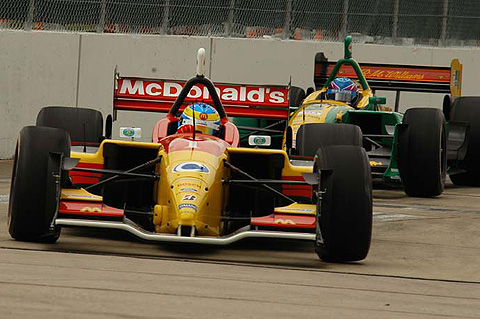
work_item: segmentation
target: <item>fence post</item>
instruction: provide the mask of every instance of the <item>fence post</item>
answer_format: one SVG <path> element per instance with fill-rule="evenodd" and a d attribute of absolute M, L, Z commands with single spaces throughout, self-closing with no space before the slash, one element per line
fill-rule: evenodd
<path fill-rule="evenodd" d="M 231 36 L 233 31 L 234 16 L 235 6 L 235 0 L 230 0 L 229 11 L 229 12 L 225 27 L 225 36 Z"/>
<path fill-rule="evenodd" d="M 343 11 L 342 18 L 341 35 L 341 39 L 339 39 L 340 41 L 347 36 L 347 32 L 348 16 L 349 0 L 344 0 Z"/>
<path fill-rule="evenodd" d="M 395 0 L 394 2 L 393 15 L 393 20 L 392 33 L 393 43 L 396 44 L 397 44 L 398 40 L 397 41 L 398 33 L 398 24 L 399 6 L 399 0 Z"/>
<path fill-rule="evenodd" d="M 35 7 L 35 0 L 30 0 L 29 9 L 26 19 L 24 23 L 24 30 L 29 31 L 27 30 L 32 30 L 33 23 L 33 19 Z"/>
<path fill-rule="evenodd" d="M 294 0 L 287 0 L 286 7 L 285 18 L 285 22 L 283 28 L 283 39 L 289 39 L 291 34 L 291 23 L 292 5 L 292 1 Z"/>
<path fill-rule="evenodd" d="M 98 22 L 97 29 L 97 33 L 103 33 L 105 28 L 105 24 L 106 6 L 106 0 L 102 0 L 100 11 L 99 24 Z"/>
<path fill-rule="evenodd" d="M 448 12 L 448 8 L 449 0 L 444 0 L 443 3 L 443 10 L 442 23 L 441 42 L 441 46 L 446 46 L 447 32 Z"/>
<path fill-rule="evenodd" d="M 165 0 L 165 2 L 163 10 L 162 30 L 163 35 L 164 34 L 168 34 L 169 24 L 169 18 L 170 4 L 170 0 Z"/>

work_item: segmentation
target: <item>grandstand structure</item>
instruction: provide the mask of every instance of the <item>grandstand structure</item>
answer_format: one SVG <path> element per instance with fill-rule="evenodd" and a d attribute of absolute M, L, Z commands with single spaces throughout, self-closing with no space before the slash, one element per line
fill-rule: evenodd
<path fill-rule="evenodd" d="M 341 41 L 346 34 L 354 35 L 356 42 L 384 44 L 442 46 L 480 46 L 480 1 L 461 0 L 246 0 L 3 0 L 0 3 L 0 29 L 35 30 L 70 32 L 123 33 L 183 35 L 249 38 L 272 38 L 312 41 Z"/>

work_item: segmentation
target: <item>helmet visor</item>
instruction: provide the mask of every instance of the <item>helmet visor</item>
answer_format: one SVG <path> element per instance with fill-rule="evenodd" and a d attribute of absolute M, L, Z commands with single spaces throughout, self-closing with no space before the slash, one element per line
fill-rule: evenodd
<path fill-rule="evenodd" d="M 196 119 L 195 122 L 195 131 L 205 134 L 212 135 L 219 129 L 220 125 L 214 122 Z M 193 120 L 189 118 L 190 119 L 183 119 L 181 125 L 192 125 L 193 127 Z"/>
<path fill-rule="evenodd" d="M 327 94 L 327 98 L 332 100 L 344 102 L 351 102 L 356 96 L 356 92 L 348 91 L 334 90 L 330 90 L 333 91 Z"/>

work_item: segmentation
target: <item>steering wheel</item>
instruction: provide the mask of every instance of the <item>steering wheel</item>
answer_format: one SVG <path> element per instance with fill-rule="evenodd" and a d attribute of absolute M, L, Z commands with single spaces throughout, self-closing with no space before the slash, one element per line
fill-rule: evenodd
<path fill-rule="evenodd" d="M 222 126 L 228 122 L 228 118 L 226 114 L 225 110 L 215 89 L 213 83 L 207 78 L 203 76 L 197 76 L 190 79 L 185 85 L 174 103 L 166 116 L 172 121 L 177 120 L 176 116 L 185 99 L 193 86 L 193 85 L 198 84 L 203 84 L 207 88 L 209 93 L 212 98 L 214 107 L 219 114 Z"/>

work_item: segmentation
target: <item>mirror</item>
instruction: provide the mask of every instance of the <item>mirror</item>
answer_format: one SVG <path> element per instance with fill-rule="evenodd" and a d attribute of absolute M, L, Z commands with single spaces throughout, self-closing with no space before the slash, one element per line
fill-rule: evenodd
<path fill-rule="evenodd" d="M 369 103 L 378 105 L 385 104 L 386 104 L 386 98 L 384 97 L 379 97 L 373 96 L 375 97 L 370 97 L 369 99 Z"/>
<path fill-rule="evenodd" d="M 136 139 L 134 138 L 141 138 L 142 136 L 142 130 L 141 128 L 127 127 L 121 127 L 119 133 L 120 137 L 125 138 L 131 138 L 132 141 Z"/>
<path fill-rule="evenodd" d="M 250 146 L 257 146 L 267 147 L 271 145 L 271 137 L 266 135 L 250 135 L 248 141 Z"/>

